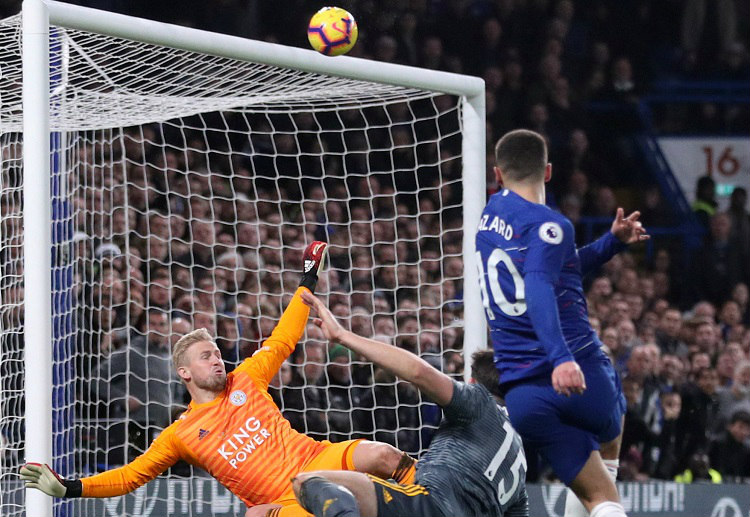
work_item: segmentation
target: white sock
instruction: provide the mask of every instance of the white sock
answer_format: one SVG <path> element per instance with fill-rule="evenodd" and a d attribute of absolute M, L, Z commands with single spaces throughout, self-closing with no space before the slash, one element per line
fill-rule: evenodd
<path fill-rule="evenodd" d="M 619 466 L 619 459 L 609 460 L 611 459 L 604 459 L 603 462 L 606 468 L 609 475 L 613 482 L 616 482 Z"/>
<path fill-rule="evenodd" d="M 566 495 L 564 517 L 589 517 L 589 513 L 581 502 L 575 494 L 570 488 L 566 488 Z"/>
<path fill-rule="evenodd" d="M 623 506 L 621 504 L 609 501 L 601 503 L 593 508 L 590 514 L 590 517 L 627 517 L 624 510 Z"/>

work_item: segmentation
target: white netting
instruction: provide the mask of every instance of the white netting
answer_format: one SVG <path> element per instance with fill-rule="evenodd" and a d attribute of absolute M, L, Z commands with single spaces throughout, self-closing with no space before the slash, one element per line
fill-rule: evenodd
<path fill-rule="evenodd" d="M 23 322 L 23 276 L 22 183 L 22 149 L 18 134 L 1 134 L 0 139 L 0 234 L 0 481 L 5 482 L 12 480 L 23 454 L 24 391 Z M 17 499 L 18 487 L 7 489 L 5 483 L 0 490 L 0 514 L 4 515 Z"/>
<path fill-rule="evenodd" d="M 335 315 L 354 330 L 418 352 L 435 365 L 461 375 L 461 292 L 462 285 L 460 183 L 461 142 L 459 98 L 424 91 L 336 78 L 203 55 L 75 31 L 54 29 L 51 53 L 53 153 L 53 339 L 56 388 L 53 397 L 55 466 L 66 476 L 85 476 L 131 460 L 185 404 L 185 394 L 170 365 L 169 344 L 192 328 L 207 327 L 216 337 L 230 366 L 253 352 L 270 332 L 299 280 L 302 249 L 315 238 L 330 242 L 330 270 L 319 286 Z M 417 455 L 424 450 L 441 414 L 411 387 L 336 348 L 329 348 L 312 327 L 270 390 L 292 426 L 319 439 L 375 438 Z M 19 18 L 11 18 L 0 26 L 2 161 L 2 381 L 1 388 L 2 478 L 10 481 L 23 457 L 21 215 Z M 187 515 L 212 497 L 201 489 L 173 494 L 165 487 L 149 492 L 160 506 L 153 514 Z M 5 497 L 2 512 L 20 513 L 19 492 Z M 87 500 L 75 509 L 82 514 L 102 514 L 101 502 Z M 169 476 L 202 476 L 187 465 L 177 465 Z"/>

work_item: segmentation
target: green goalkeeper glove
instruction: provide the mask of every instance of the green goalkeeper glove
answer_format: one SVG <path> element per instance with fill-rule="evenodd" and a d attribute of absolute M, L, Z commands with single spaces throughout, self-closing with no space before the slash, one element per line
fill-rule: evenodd
<path fill-rule="evenodd" d="M 46 464 L 28 463 L 20 468 L 20 477 L 25 483 L 26 488 L 35 488 L 53 497 L 61 498 L 72 497 L 80 497 L 82 490 L 82 485 L 80 480 L 67 480 L 63 479 L 53 470 Z"/>

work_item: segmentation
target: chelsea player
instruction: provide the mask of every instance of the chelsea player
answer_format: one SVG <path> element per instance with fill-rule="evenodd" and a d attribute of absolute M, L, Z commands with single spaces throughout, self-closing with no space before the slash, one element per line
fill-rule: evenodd
<path fill-rule="evenodd" d="M 643 241 L 649 238 L 638 219 L 640 214 L 635 212 L 626 218 L 619 207 L 610 232 L 588 246 L 576 250 L 573 225 L 567 218 L 545 206 L 545 183 L 551 179 L 552 167 L 547 161 L 547 147 L 542 135 L 526 130 L 515 130 L 502 137 L 496 145 L 496 176 L 503 188 L 490 198 L 480 221 L 476 238 L 476 254 L 483 304 L 490 327 L 497 368 L 511 422 L 527 443 L 537 448 L 559 477 L 578 497 L 567 496 L 565 516 L 624 517 L 615 484 L 625 403 L 618 378 L 602 349 L 602 344 L 590 325 L 581 277 L 602 265 L 628 244 Z"/>

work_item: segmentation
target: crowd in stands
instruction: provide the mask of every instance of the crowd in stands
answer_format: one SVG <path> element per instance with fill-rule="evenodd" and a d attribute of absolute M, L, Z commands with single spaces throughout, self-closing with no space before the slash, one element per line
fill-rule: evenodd
<path fill-rule="evenodd" d="M 377 146 L 378 139 L 410 142 L 418 126 L 408 121 L 413 111 L 397 104 L 377 116 L 404 121 L 406 129 L 364 143 L 364 133 L 348 135 L 346 160 L 363 161 L 360 170 L 378 172 L 342 178 L 343 161 L 280 163 L 271 151 L 316 145 L 311 141 L 261 130 L 240 154 L 231 157 L 219 146 L 192 139 L 189 152 L 175 151 L 157 125 L 126 133 L 121 145 L 79 144 L 82 155 L 99 156 L 70 178 L 76 214 L 76 261 L 78 417 L 96 424 L 82 430 L 93 454 L 81 470 L 124 461 L 138 451 L 185 406 L 185 394 L 169 364 L 171 342 L 184 333 L 203 326 L 215 335 L 229 370 L 255 350 L 270 333 L 298 280 L 301 254 L 306 244 L 317 238 L 331 242 L 331 268 L 319 285 L 335 315 L 355 332 L 413 351 L 457 378 L 463 374 L 460 160 L 455 140 L 440 148 L 421 149 L 417 162 L 441 164 L 418 172 L 412 147 L 401 153 Z M 355 56 L 482 76 L 487 84 L 487 150 L 507 130 L 523 126 L 543 133 L 549 141 L 554 171 L 550 201 L 575 223 L 583 216 L 611 217 L 619 204 L 642 209 L 644 225 L 668 225 L 676 219 L 644 171 L 634 171 L 590 107 L 593 102 L 633 103 L 659 76 L 748 79 L 748 6 L 742 1 L 607 1 L 536 0 L 375 2 L 339 1 L 358 18 L 362 39 L 352 52 Z M 616 257 L 586 283 L 590 317 L 620 375 L 628 407 L 623 439 L 621 479 L 750 479 L 750 220 L 745 189 L 734 190 L 729 211 L 719 210 L 710 185 L 698 197 L 697 216 L 707 233 L 685 268 L 675 247 L 657 246 L 649 257 L 640 248 Z M 272 384 L 270 392 L 294 427 L 316 438 L 336 440 L 364 437 L 387 441 L 414 455 L 424 450 L 441 414 L 410 386 L 326 341 L 313 326 Z M 164 6 L 166 21 L 302 46 L 307 19 L 314 9 L 301 0 L 278 4 L 226 0 L 220 4 L 186 1 L 174 13 Z M 746 109 L 702 112 L 704 118 L 671 117 L 669 125 L 746 132 Z M 109 1 L 83 4 L 149 16 L 145 3 Z M 549 472 L 529 450 L 530 481 L 545 479 Z M 434 105 L 412 107 L 444 114 L 450 126 L 456 115 L 437 98 Z M 295 114 L 294 128 L 313 127 L 314 120 Z M 127 156 L 126 166 L 108 167 L 106 159 Z M 492 156 L 487 156 L 489 192 L 497 188 L 491 174 Z M 297 172 L 286 178 L 273 175 L 290 167 Z M 419 187 L 419 195 L 405 196 L 397 192 Z M 645 181 L 646 187 L 634 190 L 633 181 Z"/>

